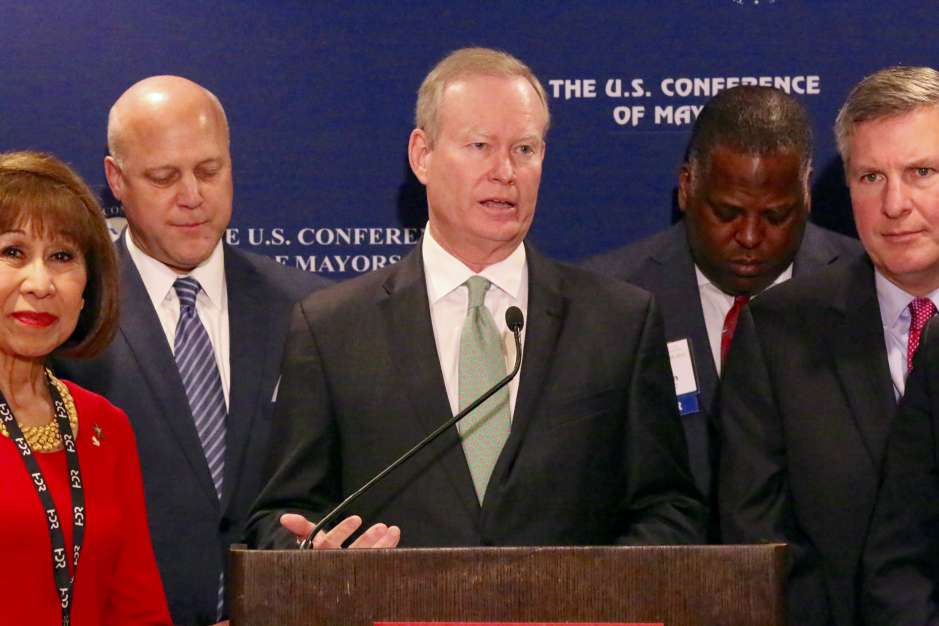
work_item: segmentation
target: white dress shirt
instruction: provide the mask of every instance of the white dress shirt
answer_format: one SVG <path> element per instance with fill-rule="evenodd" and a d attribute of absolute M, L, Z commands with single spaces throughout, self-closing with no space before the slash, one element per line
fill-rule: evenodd
<path fill-rule="evenodd" d="M 476 274 L 444 249 L 434 239 L 428 224 L 425 228 L 421 251 L 430 311 L 438 357 L 452 413 L 459 412 L 459 358 L 461 333 L 468 307 L 468 290 L 464 282 Z M 484 302 L 494 319 L 497 328 L 502 335 L 507 372 L 514 364 L 515 354 L 513 333 L 506 328 L 505 313 L 510 306 L 520 307 L 527 320 L 528 288 L 528 270 L 524 245 L 520 244 L 512 254 L 502 261 L 486 267 L 479 274 L 493 283 L 486 293 Z M 509 383 L 511 411 L 514 415 L 519 375 Z M 524 345 L 524 329 L 522 335 Z"/>
<path fill-rule="evenodd" d="M 718 375 L 721 373 L 721 338 L 725 319 L 727 314 L 733 306 L 734 297 L 725 293 L 716 285 L 711 282 L 695 264 L 695 270 L 708 338 L 712 354 Z M 793 267 L 791 263 L 776 279 L 771 286 L 783 283 L 792 277 Z"/>
<path fill-rule="evenodd" d="M 907 358 L 909 331 L 911 318 L 909 303 L 916 298 L 891 282 L 875 269 L 875 285 L 881 315 L 889 368 L 896 398 L 901 398 L 905 390 L 905 382 L 907 374 Z M 926 296 L 935 304 L 939 301 L 939 289 Z"/>
<path fill-rule="evenodd" d="M 196 308 L 211 342 L 221 380 L 227 409 L 229 400 L 230 378 L 230 348 L 227 291 L 224 270 L 224 253 L 220 240 L 209 257 L 187 275 L 200 282 L 202 289 L 197 296 Z M 159 319 L 171 351 L 174 351 L 175 333 L 180 314 L 179 301 L 172 283 L 182 276 L 138 248 L 126 228 L 125 241 L 131 258 L 139 273 Z"/>

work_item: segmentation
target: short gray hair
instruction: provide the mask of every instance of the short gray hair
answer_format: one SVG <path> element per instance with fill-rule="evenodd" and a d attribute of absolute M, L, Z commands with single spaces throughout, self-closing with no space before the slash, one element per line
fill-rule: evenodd
<path fill-rule="evenodd" d="M 852 89 L 837 116 L 834 128 L 837 146 L 845 166 L 849 162 L 848 144 L 858 125 L 864 122 L 906 114 L 923 107 L 939 106 L 939 71 L 928 67 L 892 66 L 881 70 L 866 77 Z"/>
<path fill-rule="evenodd" d="M 455 80 L 469 76 L 495 76 L 522 77 L 530 83 L 544 106 L 548 119 L 544 130 L 546 134 L 550 120 L 547 95 L 543 86 L 530 68 L 520 60 L 507 52 L 493 49 L 476 47 L 459 49 L 450 53 L 438 63 L 427 75 L 419 88 L 415 114 L 415 126 L 426 133 L 429 144 L 433 145 L 436 140 L 440 100 L 446 87 Z"/>

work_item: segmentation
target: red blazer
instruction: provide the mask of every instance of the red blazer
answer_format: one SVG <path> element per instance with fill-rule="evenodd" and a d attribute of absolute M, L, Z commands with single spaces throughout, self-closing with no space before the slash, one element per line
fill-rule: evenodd
<path fill-rule="evenodd" d="M 74 399 L 79 423 L 77 445 L 86 501 L 86 531 L 73 592 L 72 622 L 77 626 L 171 624 L 150 540 L 135 439 L 126 415 L 103 398 L 71 383 L 66 383 Z M 0 436 L 0 624 L 61 625 L 61 614 L 52 571 L 50 539 L 43 509 L 19 454 L 9 438 Z M 72 519 L 71 506 L 65 451 L 35 454 L 59 512 L 67 547 L 71 553 Z"/>

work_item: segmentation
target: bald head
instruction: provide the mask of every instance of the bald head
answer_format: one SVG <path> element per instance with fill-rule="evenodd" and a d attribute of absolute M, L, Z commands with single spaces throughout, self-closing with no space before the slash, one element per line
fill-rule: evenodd
<path fill-rule="evenodd" d="M 179 76 L 164 75 L 148 77 L 134 84 L 121 95 L 111 108 L 108 119 L 107 134 L 109 152 L 118 163 L 122 163 L 130 147 L 136 145 L 147 146 L 147 137 L 159 133 L 163 133 L 180 119 L 187 118 L 208 130 L 223 133 L 225 144 L 229 139 L 228 121 L 223 108 L 217 97 L 199 84 Z"/>
<path fill-rule="evenodd" d="M 228 124 L 222 106 L 213 94 L 194 82 L 175 76 L 154 76 L 138 82 L 121 95 L 110 111 L 108 126 L 109 156 L 104 159 L 105 174 L 114 197 L 122 203 L 132 241 L 141 251 L 180 273 L 186 273 L 206 261 L 215 251 L 231 217 L 233 192 Z"/>

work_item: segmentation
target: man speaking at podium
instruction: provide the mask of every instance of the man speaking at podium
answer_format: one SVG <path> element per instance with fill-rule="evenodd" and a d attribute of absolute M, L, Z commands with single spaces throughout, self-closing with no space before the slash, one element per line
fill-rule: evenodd
<path fill-rule="evenodd" d="M 365 520 L 375 524 L 350 546 L 469 546 L 579 544 L 677 544 L 703 541 L 706 511 L 690 477 L 660 316 L 649 293 L 545 258 L 524 240 L 535 213 L 549 119 L 545 90 L 529 68 L 509 54 L 487 49 L 462 49 L 441 60 L 421 84 L 408 151 L 410 166 L 427 191 L 429 222 L 420 245 L 400 263 L 335 286 L 301 302 L 294 310 L 273 426 L 270 475 L 248 527 L 250 543 L 263 547 L 293 547 L 330 509 L 510 371 L 517 356 L 504 319 L 507 308 L 517 306 L 525 315 L 523 364 L 518 378 L 357 500 L 346 520 L 314 540 L 314 547 L 339 547 Z"/>

